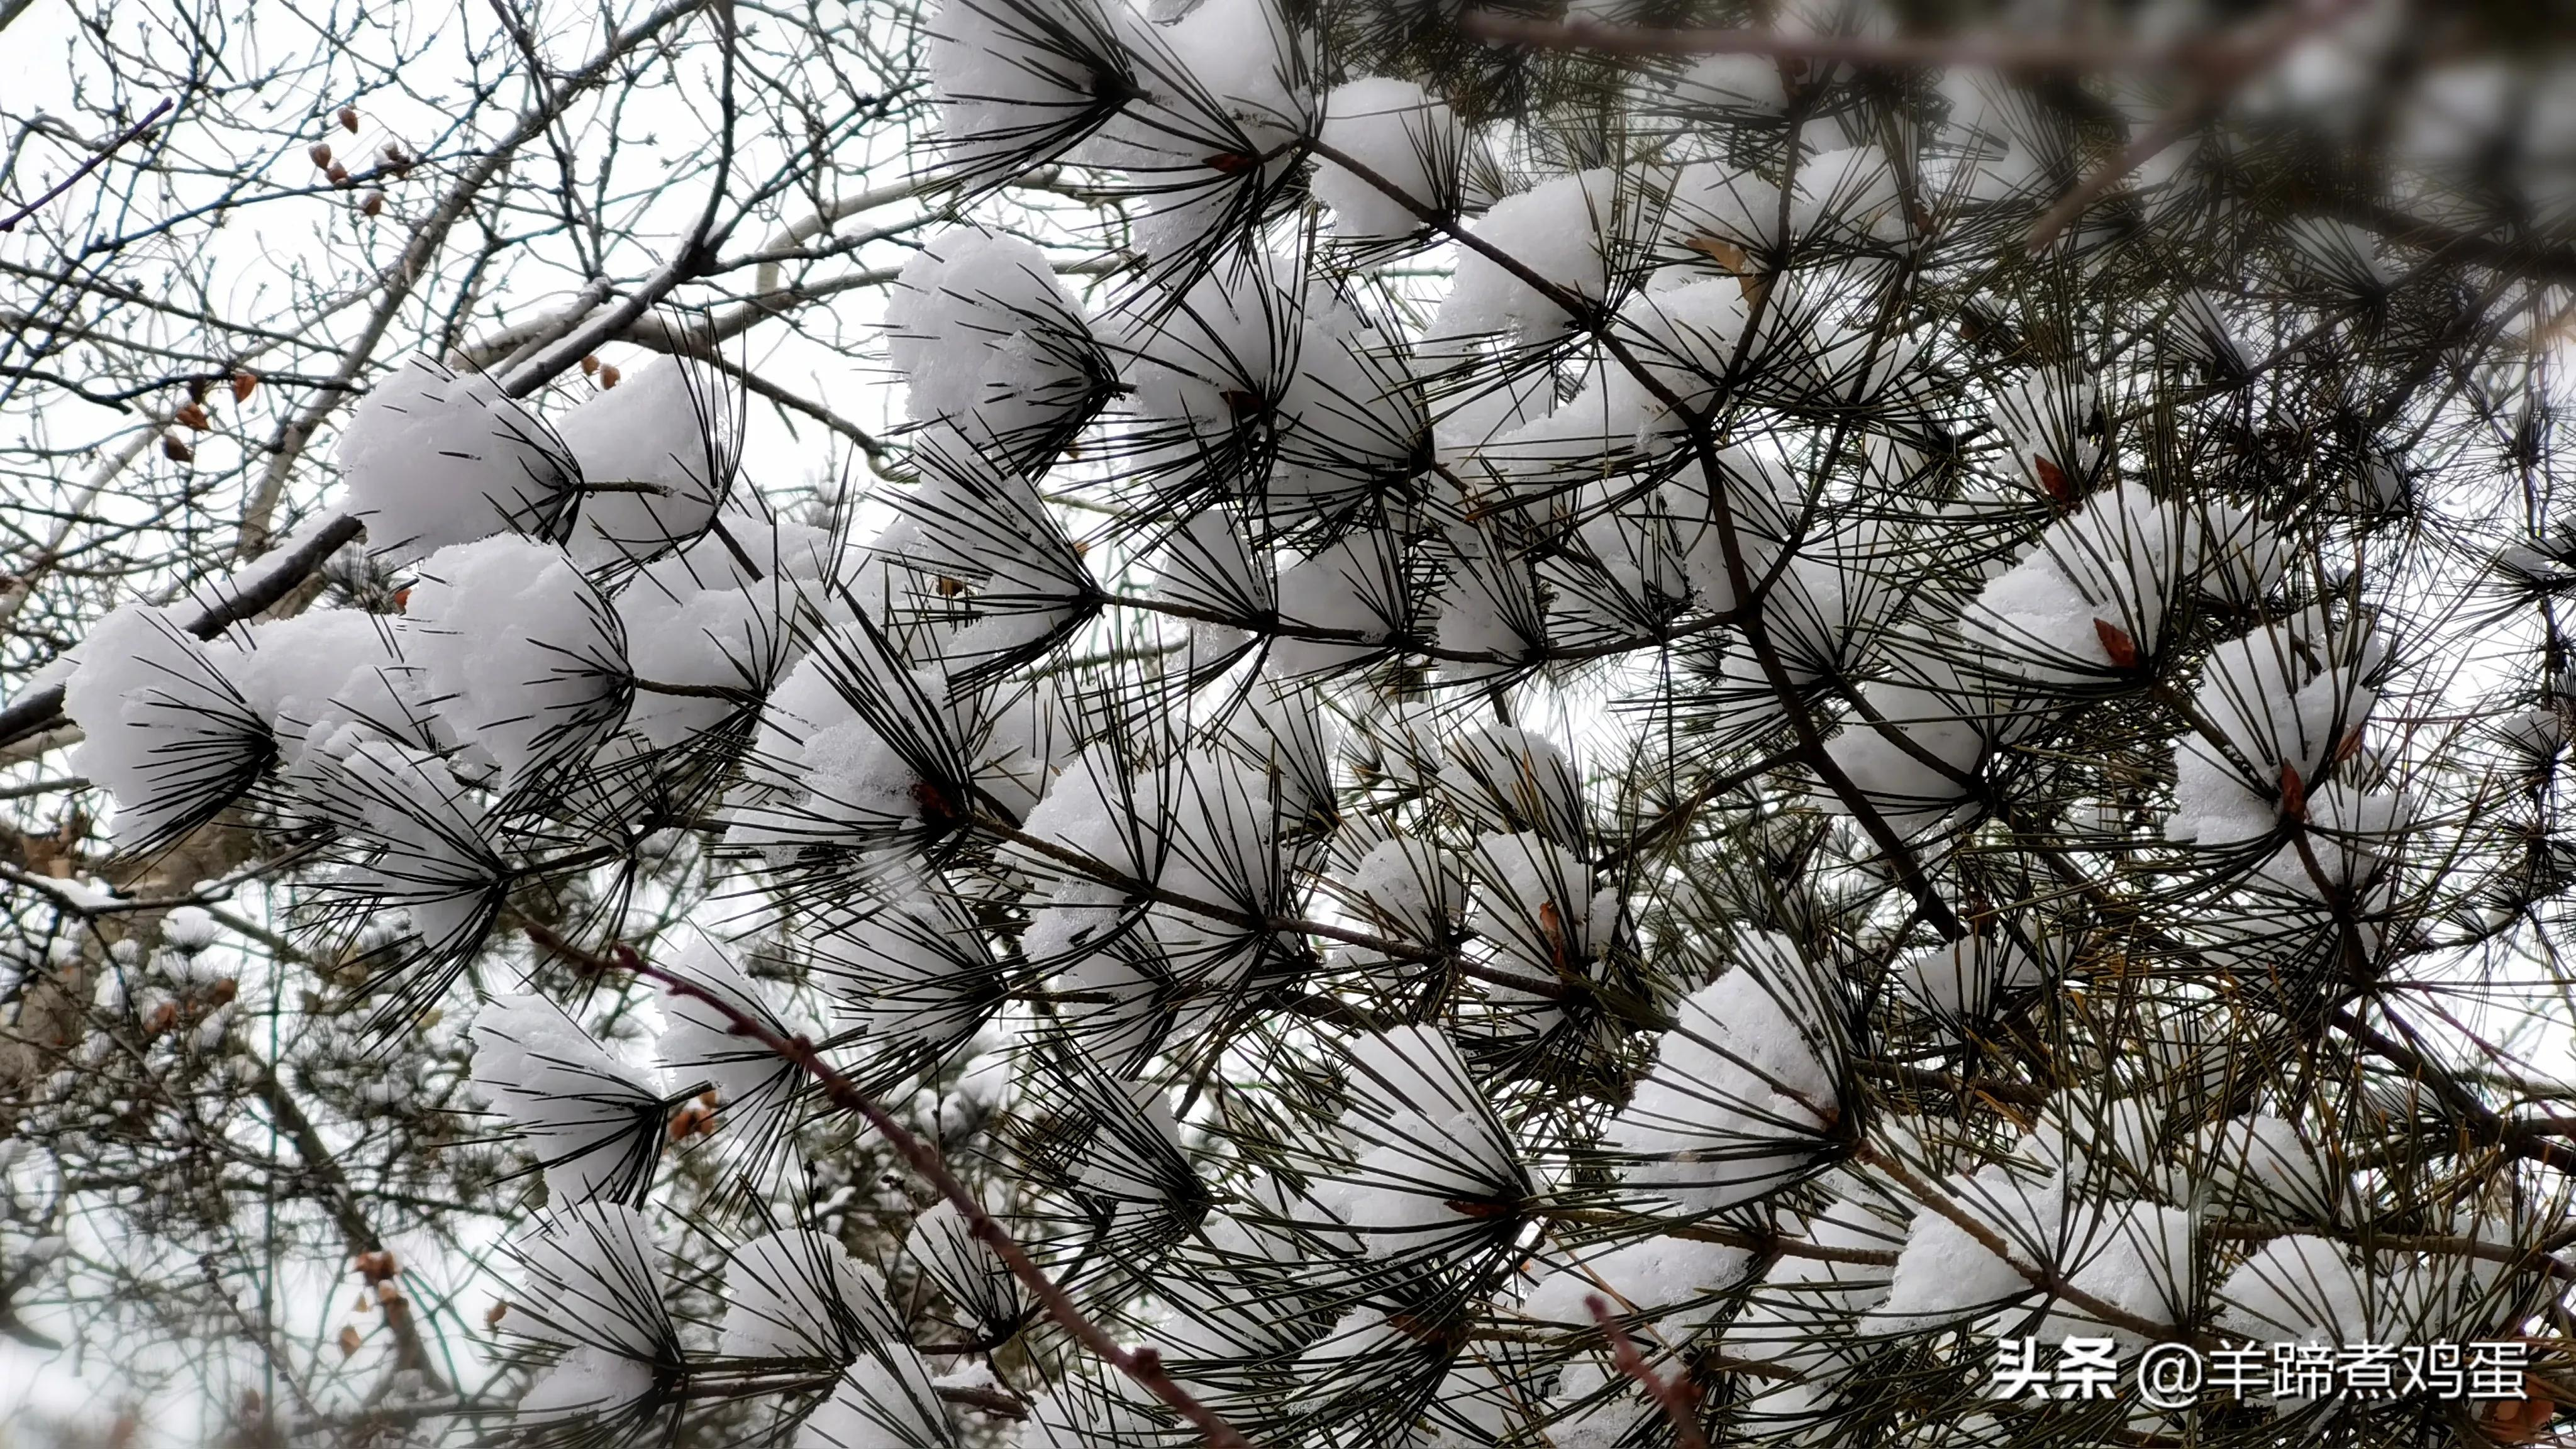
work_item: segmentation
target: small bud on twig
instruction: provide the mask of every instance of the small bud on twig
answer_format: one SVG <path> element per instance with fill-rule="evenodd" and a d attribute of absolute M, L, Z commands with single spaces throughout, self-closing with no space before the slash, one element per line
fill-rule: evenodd
<path fill-rule="evenodd" d="M 2309 817 L 2305 785 L 2295 765 L 2285 762 L 2281 770 L 2280 787 L 2281 809 L 2288 818 L 2304 822 Z"/>
<path fill-rule="evenodd" d="M 2108 621 L 2096 618 L 2094 622 L 2097 637 L 2110 661 L 2115 667 L 2124 670 L 2134 670 L 2140 666 L 2141 654 L 2133 638 L 2122 628 Z"/>
<path fill-rule="evenodd" d="M 2034 455 L 2033 465 L 2043 491 L 2050 500 L 2061 505 L 2070 504 L 2075 501 L 2075 491 L 2063 469 L 2049 457 Z"/>

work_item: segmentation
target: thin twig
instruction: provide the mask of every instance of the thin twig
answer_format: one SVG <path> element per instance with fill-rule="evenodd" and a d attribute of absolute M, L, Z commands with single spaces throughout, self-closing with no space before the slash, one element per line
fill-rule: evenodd
<path fill-rule="evenodd" d="M 1953 1224 L 2032 1286 L 2104 1325 L 2133 1332 L 2151 1341 L 2195 1341 L 2187 1331 L 2143 1317 L 2077 1288 L 2055 1269 L 2026 1262 L 1995 1229 L 1885 1154 L 1864 1144 L 1855 1155 L 1858 1160 L 1887 1174 L 1922 1206 Z"/>
<path fill-rule="evenodd" d="M 1951 36 L 1870 37 L 1855 35 L 1795 34 L 1767 28 L 1671 28 L 1623 26 L 1582 19 L 1551 22 L 1482 9 L 1461 16 L 1460 27 L 1470 37 L 1534 49 L 1646 57 L 1731 54 L 1895 70 L 1964 66 L 2034 74 L 2071 74 L 2120 69 L 2157 69 L 2184 63 L 2195 51 L 2191 41 L 2164 45 L 1988 31 Z"/>
<path fill-rule="evenodd" d="M 865 1120 L 966 1219 L 971 1236 L 990 1247 L 1054 1320 L 1078 1341 L 1178 1412 L 1216 1449 L 1253 1449 L 1247 1438 L 1170 1378 L 1152 1346 L 1125 1347 L 1085 1314 L 950 1170 L 937 1150 L 914 1135 L 823 1058 L 809 1037 L 782 1035 L 732 1001 L 682 975 L 654 966 L 627 944 L 614 944 L 604 956 L 584 950 L 543 924 L 522 917 L 521 927 L 534 942 L 593 972 L 618 971 L 653 982 L 675 996 L 699 1002 L 725 1019 L 732 1034 L 748 1038 L 806 1073 L 834 1105 Z"/>
<path fill-rule="evenodd" d="M 705 272 L 713 266 L 717 219 L 729 190 L 736 153 L 738 118 L 735 93 L 739 34 L 731 0 L 712 0 L 723 40 L 718 101 L 721 116 L 715 180 L 695 225 L 665 265 L 603 316 L 584 324 L 552 352 L 529 362 L 503 383 L 501 391 L 514 398 L 525 398 L 596 350 L 600 343 L 621 333 L 679 284 Z"/>
<path fill-rule="evenodd" d="M 1697 1421 L 1697 1397 L 1684 1382 L 1665 1378 L 1649 1365 L 1631 1337 L 1617 1322 L 1608 1299 L 1595 1292 L 1586 1296 L 1586 1306 L 1606 1336 L 1615 1369 L 1638 1383 L 1674 1428 L 1676 1449 L 1708 1449 L 1707 1441 Z"/>
<path fill-rule="evenodd" d="M 2086 175 L 2037 220 L 2025 245 L 2027 253 L 2037 256 L 2103 193 L 2207 120 L 2237 90 L 2280 60 L 2293 45 L 2357 10 L 2360 0 L 2313 0 L 2310 4 L 2239 33 L 2241 40 L 2204 49 L 2189 70 L 2182 90 L 2168 110 L 2110 160 Z"/>
<path fill-rule="evenodd" d="M 147 132 L 175 103 L 169 98 L 164 98 L 139 121 L 87 158 L 59 183 L 0 222 L 0 234 L 8 234 L 44 206 L 63 194 L 84 177 L 103 164 L 114 152 Z"/>

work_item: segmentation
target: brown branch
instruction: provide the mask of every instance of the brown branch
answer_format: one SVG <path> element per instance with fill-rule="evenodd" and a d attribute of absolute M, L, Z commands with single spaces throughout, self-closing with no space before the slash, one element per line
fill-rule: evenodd
<path fill-rule="evenodd" d="M 1868 1266 L 1893 1266 L 1899 1257 L 1898 1249 L 1841 1248 L 1770 1234 L 1730 1229 L 1707 1222 L 1674 1222 L 1646 1217 L 1633 1212 L 1577 1208 L 1543 1208 L 1536 1215 L 1545 1221 L 1630 1228 L 1643 1224 L 1653 1226 L 1657 1236 L 1723 1245 L 1776 1256 Z"/>
<path fill-rule="evenodd" d="M 2561 1143 L 2514 1130 L 2514 1124 L 2480 1100 L 2445 1067 L 2364 1022 L 2349 1007 L 2337 1007 L 2327 1020 L 2348 1038 L 2428 1086 L 2448 1107 L 2471 1124 L 2481 1138 L 2517 1156 L 2527 1157 L 2566 1172 L 2576 1173 L 2576 1151 Z"/>
<path fill-rule="evenodd" d="M 165 97 L 139 121 L 93 153 L 60 182 L 35 199 L 0 221 L 0 235 L 8 234 L 43 207 L 61 195 L 102 164 L 117 150 L 149 131 L 158 120 L 172 109 L 174 102 Z"/>
<path fill-rule="evenodd" d="M 803 414 L 855 443 L 882 475 L 901 466 L 897 457 L 880 439 L 823 404 L 779 386 L 710 349 L 706 349 L 700 359 L 743 386 L 748 391 L 784 409 Z"/>
<path fill-rule="evenodd" d="M 1087 1315 L 950 1170 L 937 1150 L 911 1133 L 822 1057 L 810 1038 L 783 1036 L 719 993 L 710 992 L 691 979 L 649 963 L 628 945 L 614 944 L 604 956 L 585 951 L 543 924 L 521 917 L 521 927 L 535 943 L 596 974 L 616 970 L 655 983 L 673 995 L 702 1003 L 724 1018 L 733 1034 L 750 1039 L 807 1074 L 832 1104 L 865 1120 L 927 1181 L 965 1217 L 972 1237 L 990 1247 L 1054 1320 L 1083 1345 L 1171 1407 L 1217 1449 L 1253 1449 L 1245 1436 L 1170 1378 L 1152 1346 L 1124 1347 Z"/>
<path fill-rule="evenodd" d="M 1862 1145 L 1855 1158 L 1889 1175 L 1925 1208 L 1946 1219 L 2034 1287 L 2092 1317 L 2098 1324 L 2125 1329 L 2152 1341 L 2192 1341 L 2192 1335 L 2183 1330 L 2142 1317 L 2076 1287 L 2054 1269 L 2025 1262 L 1992 1226 L 1964 1210 L 1952 1198 L 1927 1184 L 1902 1165 L 1874 1148 Z"/>
<path fill-rule="evenodd" d="M 2190 44 L 2150 46 L 2059 36 L 2023 36 L 1997 30 L 1952 36 L 1867 37 L 1852 35 L 1798 35 L 1765 28 L 1672 28 L 1621 26 L 1583 19 L 1549 22 L 1501 12 L 1478 10 L 1461 16 L 1461 31 L 1474 38 L 1538 50 L 1579 51 L 1646 58 L 1691 55 L 1754 55 L 1773 59 L 1846 64 L 1869 69 L 1914 69 L 1965 66 L 2038 74 L 2169 67 L 2190 55 Z"/>
<path fill-rule="evenodd" d="M 1029 1405 L 1026 1401 L 1003 1390 L 953 1385 L 934 1385 L 934 1391 L 943 1401 L 975 1409 L 995 1417 L 1017 1421 L 1027 1419 Z"/>
<path fill-rule="evenodd" d="M 364 522 L 353 516 L 344 516 L 331 520 L 291 554 L 264 567 L 250 583 L 210 607 L 185 628 L 200 640 L 212 639 L 232 625 L 252 618 L 288 597 L 342 547 L 364 533 Z M 60 684 L 28 692 L 0 711 L 0 748 L 62 724 L 61 708 L 65 690 Z"/>
<path fill-rule="evenodd" d="M 1586 1296 L 1586 1306 L 1607 1339 L 1615 1369 L 1637 1382 L 1673 1426 L 1677 1449 L 1709 1449 L 1697 1418 L 1697 1397 L 1685 1381 L 1667 1379 L 1648 1364 L 1632 1338 L 1617 1322 L 1608 1299 L 1598 1292 Z"/>
<path fill-rule="evenodd" d="M 318 1187 L 326 1208 L 354 1259 L 384 1252 L 384 1242 L 360 1210 L 354 1189 L 324 1139 L 270 1065 L 260 1062 L 252 1086 Z M 417 1370 L 432 1389 L 442 1384 L 410 1311 L 407 1294 L 380 1298 L 385 1325 L 394 1343 L 396 1368 Z"/>
<path fill-rule="evenodd" d="M 2094 201 L 2127 176 L 2211 117 L 2236 91 L 2278 62 L 2294 45 L 2357 10 L 2360 0 L 2312 0 L 2282 15 L 2241 28 L 2227 41 L 2204 48 L 2189 69 L 2182 90 L 2165 113 L 2110 160 L 2084 177 L 2039 218 L 2025 245 L 2031 255 L 2039 254 Z"/>

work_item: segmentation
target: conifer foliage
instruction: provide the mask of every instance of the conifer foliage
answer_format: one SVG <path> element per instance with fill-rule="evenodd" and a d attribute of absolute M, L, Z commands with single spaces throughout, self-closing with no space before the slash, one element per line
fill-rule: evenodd
<path fill-rule="evenodd" d="M 276 910 L 224 928 L 298 970 L 267 1018 L 324 1022 L 338 1053 L 288 1079 L 191 966 L 217 926 L 178 914 L 97 1017 L 184 1030 L 278 1122 L 296 1084 L 434 1056 L 448 1138 L 487 1173 L 440 1215 L 455 1264 L 384 1259 L 369 1292 L 414 1299 L 370 1433 L 552 1444 L 1524 1446 L 2424 1443 L 2532 1439 L 2560 1382 L 2576 1233 L 2564 896 L 2576 878 L 2555 788 L 2576 696 L 2557 612 L 2576 567 L 2555 439 L 2567 305 L 2566 90 L 2495 60 L 2484 91 L 2403 50 L 2409 6 L 2308 4 L 2031 28 L 1828 0 L 1751 7 L 1578 4 L 1573 15 L 1361 0 L 939 0 L 854 21 L 911 55 L 930 121 L 902 184 L 937 200 L 843 386 L 892 389 L 871 480 L 824 509 L 787 502 L 747 424 L 746 370 L 696 314 L 659 320 L 670 354 L 584 387 L 568 356 L 421 354 L 373 371 L 335 437 L 333 590 L 258 612 L 134 600 L 93 622 L 57 678 L 66 770 L 104 794 L 125 860 L 233 831 Z M 1991 1396 L 1998 1340 L 2152 1343 L 2530 1341 L 2534 1378 L 2510 1412 L 2415 1397 L 2154 1404 Z M 30 923 L 111 900 L 18 871 L 21 983 L 79 955 Z M 81 1088 L 36 1074 L 10 1112 L 39 1127 Z M 491 1319 L 417 1292 L 431 1279 L 500 1299 Z"/>

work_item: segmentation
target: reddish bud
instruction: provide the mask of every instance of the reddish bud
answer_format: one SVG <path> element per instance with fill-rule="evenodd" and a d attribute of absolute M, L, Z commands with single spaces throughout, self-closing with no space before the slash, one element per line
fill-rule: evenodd
<path fill-rule="evenodd" d="M 580 367 L 585 376 L 596 376 L 601 366 L 600 361 L 594 353 L 583 357 L 580 363 Z"/>
<path fill-rule="evenodd" d="M 308 149 L 308 155 L 316 169 L 328 169 L 333 163 L 333 154 L 332 149 L 327 142 L 317 142 Z"/>
<path fill-rule="evenodd" d="M 2280 789 L 2281 807 L 2285 815 L 2294 820 L 2305 821 L 2308 815 L 2305 785 L 2295 766 L 2284 762 L 2281 773 Z"/>
<path fill-rule="evenodd" d="M 258 385 L 257 375 L 247 371 L 238 371 L 232 376 L 230 384 L 233 398 L 238 403 L 246 401 L 251 395 Z"/>
<path fill-rule="evenodd" d="M 201 403 L 192 402 L 180 408 L 174 415 L 174 421 L 200 432 L 209 430 L 211 426 L 210 415 Z"/>
<path fill-rule="evenodd" d="M 346 167 L 334 161 L 326 170 L 326 176 L 334 185 L 344 187 L 350 184 L 351 176 Z"/>
<path fill-rule="evenodd" d="M 352 133 L 359 129 L 360 120 L 358 112 L 352 107 L 343 106 L 337 113 L 337 118 L 344 129 Z"/>
<path fill-rule="evenodd" d="M 381 191 L 371 190 L 363 196 L 357 207 L 362 214 L 370 218 L 380 216 L 384 209 L 385 199 Z"/>
<path fill-rule="evenodd" d="M 962 813 L 948 791 L 930 781 L 917 781 L 910 789 L 910 796 L 921 818 L 931 825 L 945 827 L 955 822 Z"/>
<path fill-rule="evenodd" d="M 185 463 L 193 461 L 194 455 L 193 449 L 184 441 L 175 437 L 165 437 L 162 442 L 162 451 L 165 457 L 174 462 Z"/>
<path fill-rule="evenodd" d="M 338 1336 L 338 1345 L 345 1358 L 354 1356 L 362 1342 L 361 1335 L 353 1325 L 344 1325 Z"/>
<path fill-rule="evenodd" d="M 2052 501 L 2062 505 L 2075 501 L 2075 492 L 2071 483 L 2062 469 L 2052 460 L 2044 456 L 2033 455 L 2034 468 L 2043 491 Z"/>
<path fill-rule="evenodd" d="M 2134 640 L 2125 630 L 2108 621 L 2096 618 L 2094 624 L 2097 637 L 2110 661 L 2117 669 L 2134 671 L 2141 663 L 2141 655 Z"/>
<path fill-rule="evenodd" d="M 612 364 L 601 364 L 597 374 L 598 384 L 603 389 L 611 389 L 618 385 L 622 375 L 617 367 Z"/>

